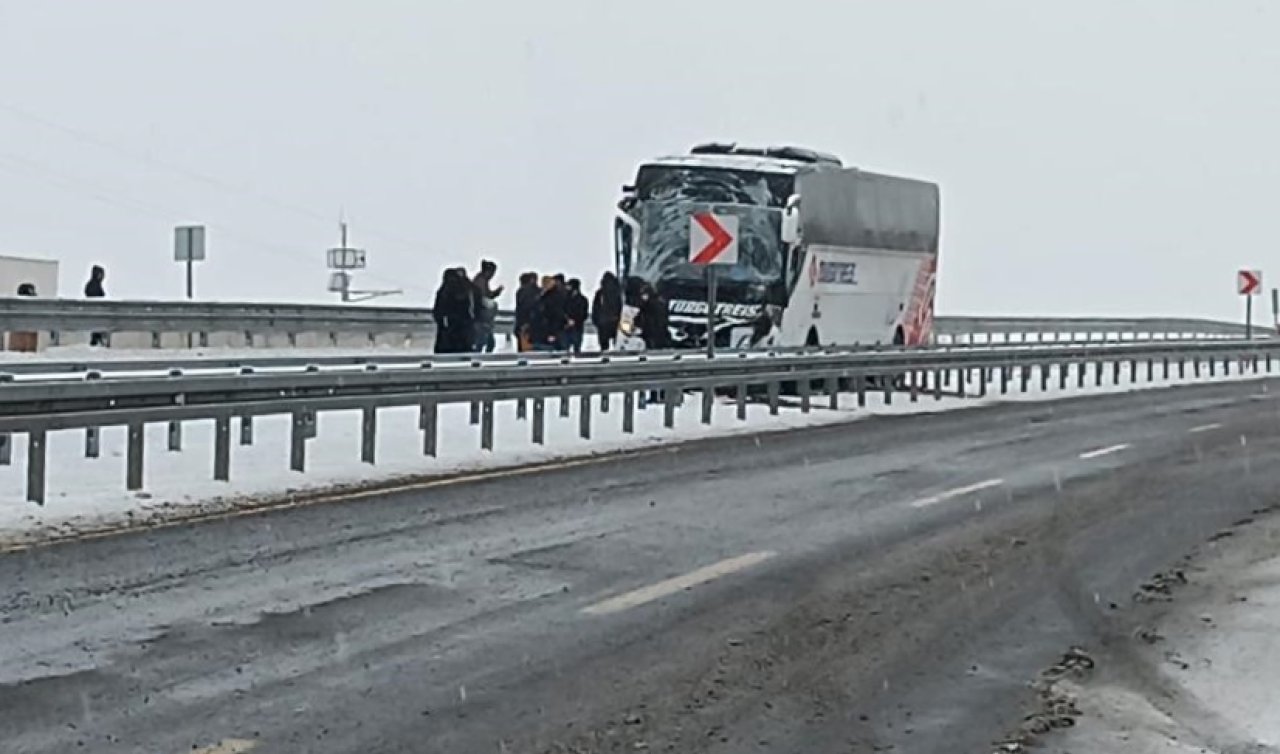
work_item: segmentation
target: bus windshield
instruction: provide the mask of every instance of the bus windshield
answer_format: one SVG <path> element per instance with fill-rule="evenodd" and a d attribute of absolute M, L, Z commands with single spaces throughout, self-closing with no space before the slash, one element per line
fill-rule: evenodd
<path fill-rule="evenodd" d="M 784 208 L 788 199 L 795 189 L 795 174 L 777 173 L 721 168 L 662 165 L 644 165 L 638 172 L 635 192 L 641 201 L 671 201 L 678 200 Z"/>
<path fill-rule="evenodd" d="M 719 280 L 732 284 L 772 285 L 781 282 L 783 266 L 783 245 L 781 241 L 781 210 L 769 208 L 728 204 L 714 204 L 677 199 L 661 201 L 641 201 L 636 209 L 636 217 L 641 227 L 640 240 L 634 257 L 633 274 L 650 281 L 700 281 L 704 279 L 704 269 L 688 263 L 691 215 L 696 212 L 711 212 L 736 215 L 739 219 L 738 263 L 719 269 Z"/>

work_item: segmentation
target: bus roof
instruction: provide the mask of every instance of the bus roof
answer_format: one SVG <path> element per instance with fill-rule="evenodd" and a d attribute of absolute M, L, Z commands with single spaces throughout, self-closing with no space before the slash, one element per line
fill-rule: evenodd
<path fill-rule="evenodd" d="M 745 170 L 764 173 L 795 174 L 804 170 L 812 170 L 820 167 L 813 163 L 796 160 L 748 155 L 718 154 L 714 155 L 677 155 L 662 157 L 646 162 L 641 166 L 654 165 L 681 167 L 697 167 L 714 169 Z"/>

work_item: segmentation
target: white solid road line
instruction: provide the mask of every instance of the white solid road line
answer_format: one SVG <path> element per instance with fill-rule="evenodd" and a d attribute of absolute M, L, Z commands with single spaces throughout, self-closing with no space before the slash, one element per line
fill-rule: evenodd
<path fill-rule="evenodd" d="M 1116 453 L 1132 447 L 1128 443 L 1124 443 L 1080 453 L 1079 458 L 1083 460 L 1088 460 Z"/>
<path fill-rule="evenodd" d="M 975 492 L 1002 485 L 1005 481 L 1000 478 L 994 478 L 973 484 L 944 491 L 931 496 L 914 501 L 910 505 L 915 508 L 924 508 Z"/>
<path fill-rule="evenodd" d="M 730 558 L 698 569 L 683 575 L 675 577 L 610 598 L 586 607 L 581 611 L 585 614 L 595 616 L 612 614 L 636 607 L 754 566 L 775 557 L 777 553 L 773 551 L 761 551 Z"/>
<path fill-rule="evenodd" d="M 1188 433 L 1193 434 L 1211 431 L 1219 429 L 1223 426 L 1219 423 L 1210 423 L 1208 424 L 1200 425 L 1189 429 Z"/>

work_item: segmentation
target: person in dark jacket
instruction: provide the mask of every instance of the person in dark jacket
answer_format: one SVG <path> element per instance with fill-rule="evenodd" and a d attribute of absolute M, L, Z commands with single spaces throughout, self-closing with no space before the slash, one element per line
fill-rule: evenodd
<path fill-rule="evenodd" d="M 542 279 L 542 292 L 532 315 L 530 328 L 531 338 L 534 350 L 547 351 L 563 350 L 567 320 L 566 310 L 567 294 L 564 287 L 560 285 L 556 277 L 547 276 Z"/>
<path fill-rule="evenodd" d="M 607 351 L 612 347 L 616 340 L 623 307 L 623 297 L 621 285 L 616 275 L 612 272 L 604 272 L 600 284 L 594 296 L 591 308 L 591 319 L 596 329 L 600 350 Z"/>
<path fill-rule="evenodd" d="M 517 340 L 517 347 L 519 351 L 527 351 L 532 350 L 532 340 L 530 330 L 533 315 L 538 303 L 541 292 L 539 287 L 537 274 L 533 272 L 525 272 L 520 275 L 516 298 L 514 333 Z"/>
<path fill-rule="evenodd" d="M 90 276 L 84 288 L 84 297 L 89 298 L 104 298 L 106 294 L 104 286 L 105 276 L 105 269 L 98 265 L 92 265 Z M 90 336 L 90 346 L 104 346 L 108 345 L 107 333 L 93 332 Z"/>
<path fill-rule="evenodd" d="M 460 268 L 451 268 L 444 271 L 441 284 L 437 291 L 432 313 L 437 329 L 435 349 L 436 353 L 464 353 L 470 351 L 474 343 L 475 297 L 473 284 L 467 277 L 465 270 Z"/>
<path fill-rule="evenodd" d="M 665 300 L 651 285 L 646 283 L 640 290 L 640 312 L 642 336 L 647 350 L 662 350 L 671 348 L 669 324 L 668 306 Z"/>
<path fill-rule="evenodd" d="M 576 355 L 581 353 L 586 322 L 590 313 L 590 304 L 587 298 L 581 293 L 581 281 L 574 277 L 567 282 L 565 348 Z"/>

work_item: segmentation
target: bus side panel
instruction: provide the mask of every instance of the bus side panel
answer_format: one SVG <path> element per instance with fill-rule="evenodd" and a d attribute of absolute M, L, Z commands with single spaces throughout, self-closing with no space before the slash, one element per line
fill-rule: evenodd
<path fill-rule="evenodd" d="M 816 331 L 820 344 L 893 344 L 900 328 L 902 341 L 910 345 L 927 342 L 932 323 L 936 255 L 830 246 L 812 246 L 806 250 L 802 269 L 784 314 L 781 341 L 786 345 L 804 345 L 811 330 Z"/>

